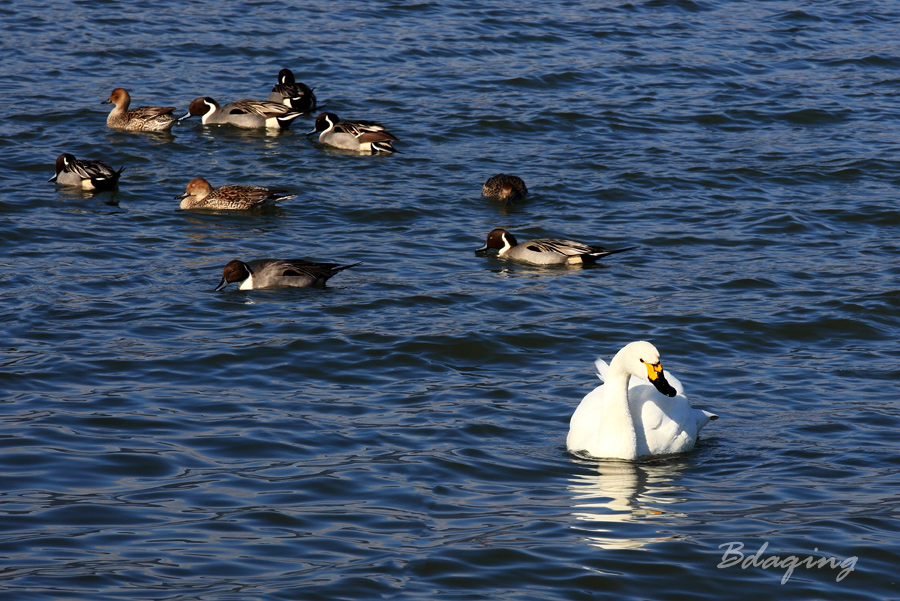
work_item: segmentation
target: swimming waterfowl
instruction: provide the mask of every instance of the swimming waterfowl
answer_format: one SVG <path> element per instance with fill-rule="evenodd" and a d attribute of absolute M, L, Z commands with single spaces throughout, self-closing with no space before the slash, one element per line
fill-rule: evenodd
<path fill-rule="evenodd" d="M 189 107 L 188 113 L 181 117 L 179 121 L 186 119 L 192 116 L 200 116 L 203 125 L 228 124 L 243 128 L 254 128 L 287 129 L 293 120 L 302 114 L 281 103 L 267 101 L 246 99 L 233 102 L 220 107 L 216 101 L 209 97 L 199 97 L 192 101 Z"/>
<path fill-rule="evenodd" d="M 286 195 L 284 191 L 253 185 L 229 185 L 213 188 L 207 180 L 199 176 L 191 180 L 187 185 L 184 193 L 174 197 L 181 200 L 180 209 L 244 210 L 249 210 L 267 207 L 284 200 L 294 198 L 296 195 Z"/>
<path fill-rule="evenodd" d="M 528 193 L 527 187 L 522 179 L 517 176 L 500 173 L 489 178 L 482 187 L 482 196 L 490 198 L 495 198 L 502 201 L 507 205 L 511 205 L 514 201 L 523 199 Z"/>
<path fill-rule="evenodd" d="M 107 104 L 111 103 L 115 105 L 107 117 L 107 124 L 109 128 L 131 131 L 139 131 L 162 132 L 170 130 L 176 120 L 172 113 L 176 107 L 140 107 L 128 110 L 131 100 L 129 93 L 124 88 L 115 88 L 107 99 L 100 104 Z"/>
<path fill-rule="evenodd" d="M 316 108 L 316 98 L 311 88 L 302 82 L 296 82 L 293 74 L 291 70 L 285 68 L 280 70 L 278 74 L 278 82 L 273 88 L 268 97 L 268 101 L 270 101 L 282 104 L 302 113 L 306 113 Z"/>
<path fill-rule="evenodd" d="M 343 149 L 365 152 L 382 152 L 389 153 L 396 152 L 392 145 L 392 140 L 399 140 L 395 136 L 386 131 L 384 126 L 378 122 L 361 120 L 353 121 L 343 121 L 334 113 L 324 112 L 317 117 L 314 129 L 306 134 L 312 135 L 320 131 L 319 142 L 328 145 Z"/>
<path fill-rule="evenodd" d="M 327 280 L 339 272 L 361 264 L 357 263 L 342 266 L 332 263 L 322 263 L 293 259 L 291 260 L 264 260 L 259 262 L 252 268 L 247 264 L 238 260 L 232 260 L 224 267 L 222 279 L 215 291 L 223 289 L 233 282 L 239 282 L 239 290 L 245 290 L 278 287 L 301 287 L 324 286 Z"/>
<path fill-rule="evenodd" d="M 596 361 L 598 375 L 604 383 L 585 396 L 572 416 L 567 441 L 567 448 L 573 452 L 583 452 L 595 458 L 611 458 L 631 460 L 646 457 L 686 452 L 694 448 L 700 430 L 711 420 L 718 419 L 716 415 L 693 407 L 685 396 L 681 383 L 670 373 L 666 374 L 661 365 L 658 350 L 648 341 L 631 342 L 619 351 L 608 366 L 601 358 Z"/>
<path fill-rule="evenodd" d="M 65 153 L 56 158 L 55 168 L 56 174 L 49 181 L 68 186 L 77 186 L 85 190 L 108 190 L 116 187 L 121 173 L 125 169 L 124 165 L 117 171 L 103 161 L 97 160 L 78 160 L 71 154 Z"/>
<path fill-rule="evenodd" d="M 610 250 L 600 247 L 569 240 L 544 238 L 529 240 L 520 244 L 512 234 L 503 229 L 498 228 L 491 231 L 488 236 L 485 245 L 475 252 L 484 251 L 490 249 L 497 249 L 499 257 L 522 263 L 541 266 L 562 265 L 574 265 L 586 263 L 592 263 L 606 256 L 633 249 L 634 247 Z"/>

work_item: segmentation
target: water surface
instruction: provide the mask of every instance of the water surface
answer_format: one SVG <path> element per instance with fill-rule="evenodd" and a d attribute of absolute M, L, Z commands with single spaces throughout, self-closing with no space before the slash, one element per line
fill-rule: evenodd
<path fill-rule="evenodd" d="M 160 2 L 15 3 L 0 9 L 4 27 L 0 142 L 6 166 L 0 202 L 3 446 L 0 510 L 0 599 L 192 600 L 349 599 L 883 599 L 897 597 L 898 356 L 898 166 L 900 59 L 893 2 L 550 2 L 528 7 L 509 2 L 225 3 Z M 581 398 L 597 384 L 592 362 L 639 338 L 654 342 L 696 406 L 719 413 L 692 454 L 637 463 L 590 461 L 565 451 L 568 420 Z M 193 98 L 264 98 L 285 66 L 310 85 L 326 108 L 345 118 L 378 119 L 400 138 L 398 155 L 372 157 L 329 151 L 305 136 L 314 116 L 302 117 L 284 133 L 242 132 L 185 122 L 165 136 L 108 131 L 104 101 L 115 86 L 129 89 L 135 105 L 188 105 Z M 495 226 L 527 237 L 561 236 L 612 247 L 639 246 L 589 269 L 534 269 L 474 254 Z M 213 293 L 225 262 L 266 257 L 364 263 L 335 277 L 326 289 Z M 299 195 L 276 210 L 252 215 L 181 212 L 173 198 L 196 175 L 213 182 L 278 185 Z M 89 194 L 47 184 L 60 152 L 127 166 L 117 192 Z M 532 194 L 511 209 L 479 196 L 483 180 L 500 171 L 523 176 Z M 791 555 L 834 563 L 792 570 L 772 566 Z M 720 568 L 738 542 L 749 562 Z M 852 572 L 833 566 L 854 559 Z"/>

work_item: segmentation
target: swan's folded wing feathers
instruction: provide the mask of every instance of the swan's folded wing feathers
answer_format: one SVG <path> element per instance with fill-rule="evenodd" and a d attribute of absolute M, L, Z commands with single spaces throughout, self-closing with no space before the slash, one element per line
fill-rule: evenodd
<path fill-rule="evenodd" d="M 595 367 L 597 371 L 597 375 L 600 380 L 605 382 L 607 377 L 609 366 L 602 358 L 598 358 L 595 362 Z"/>
<path fill-rule="evenodd" d="M 667 413 L 654 402 L 643 402 L 641 405 L 641 420 L 645 430 L 659 430 L 660 426 L 666 423 L 670 423 L 667 419 Z M 636 394 L 633 388 L 629 393 L 629 401 L 634 405 L 633 398 Z M 639 388 L 638 391 L 643 391 L 643 388 Z"/>
<path fill-rule="evenodd" d="M 604 416 L 604 404 L 605 390 L 604 386 L 598 386 L 584 397 L 577 407 L 570 420 L 570 429 L 567 439 L 567 445 L 570 449 L 585 450 L 594 446 L 596 439 L 601 430 L 596 425 L 602 423 Z"/>
<path fill-rule="evenodd" d="M 639 407 L 645 429 L 659 430 L 661 426 L 665 426 L 666 434 L 673 437 L 683 430 L 687 422 L 692 409 L 688 400 L 682 393 L 672 397 L 668 397 L 662 394 L 649 382 L 632 377 L 628 392 L 629 402 L 633 408 Z"/>

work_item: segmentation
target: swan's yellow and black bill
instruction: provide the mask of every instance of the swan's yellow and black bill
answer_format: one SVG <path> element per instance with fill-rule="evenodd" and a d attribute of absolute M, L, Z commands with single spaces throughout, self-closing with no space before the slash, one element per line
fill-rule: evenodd
<path fill-rule="evenodd" d="M 648 374 L 648 378 L 650 381 L 659 392 L 669 397 L 674 397 L 676 394 L 676 390 L 669 384 L 665 378 L 663 369 L 660 363 L 652 364 L 645 362 Z"/>

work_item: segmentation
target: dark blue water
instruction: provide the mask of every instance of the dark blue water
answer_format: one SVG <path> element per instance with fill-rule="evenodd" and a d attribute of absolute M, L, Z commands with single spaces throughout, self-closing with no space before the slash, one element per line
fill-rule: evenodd
<path fill-rule="evenodd" d="M 900 6 L 893 2 L 508 2 L 186 3 L 158 2 L 15 2 L 2 6 L 0 254 L 1 390 L 0 600 L 541 599 L 887 599 L 900 597 L 898 516 L 900 169 Z M 689 455 L 635 463 L 584 460 L 565 451 L 568 420 L 581 398 L 597 384 L 592 362 L 638 339 L 652 340 L 695 404 L 720 416 Z M 115 86 L 129 89 L 134 105 L 177 105 L 181 115 L 194 97 L 265 98 L 284 66 L 314 88 L 321 103 L 344 118 L 380 120 L 401 139 L 395 156 L 360 156 L 327 150 L 305 136 L 313 115 L 277 136 L 183 123 L 166 136 L 108 131 L 104 101 Z M 635 249 L 585 269 L 531 269 L 473 253 L 496 226 L 524 238 L 548 235 Z M 213 291 L 225 262 L 268 257 L 364 263 L 336 276 L 325 290 Z M 213 182 L 279 186 L 299 195 L 276 210 L 257 214 L 185 213 L 174 199 L 196 175 Z M 126 166 L 118 191 L 90 194 L 46 183 L 61 152 Z M 479 195 L 485 178 L 499 172 L 517 173 L 529 184 L 530 198 L 508 209 Z"/>

